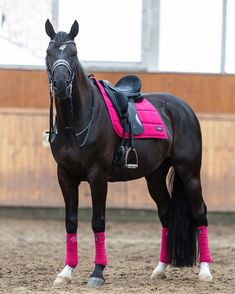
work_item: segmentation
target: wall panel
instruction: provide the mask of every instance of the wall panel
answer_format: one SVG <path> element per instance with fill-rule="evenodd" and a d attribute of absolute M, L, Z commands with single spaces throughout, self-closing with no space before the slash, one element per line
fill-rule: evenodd
<path fill-rule="evenodd" d="M 196 112 L 217 113 L 228 113 L 235 112 L 235 101 L 234 97 L 235 89 L 235 76 L 229 75 L 216 75 L 194 74 L 186 74 L 138 73 L 142 81 L 143 87 L 143 92 L 168 92 L 177 95 L 187 101 Z M 46 71 L 37 70 L 20 70 L 0 69 L 0 107 L 42 108 L 49 108 L 49 90 Z M 98 79 L 107 79 L 114 83 L 126 73 L 116 73 L 106 72 L 104 73 L 94 73 Z"/>
<path fill-rule="evenodd" d="M 56 174 L 56 167 L 49 148 L 44 147 L 42 143 L 42 132 L 48 128 L 48 111 L 44 109 L 24 109 L 0 108 L 0 115 L 1 136 L 0 145 L 0 205 L 47 206 L 63 206 L 62 196 L 57 183 Z M 204 195 L 209 210 L 222 211 L 235 211 L 235 199 L 234 195 L 235 187 L 235 115 L 223 115 L 215 114 L 211 115 L 199 114 L 203 137 L 203 156 L 202 179 Z M 145 181 L 142 179 L 137 181 L 109 184 L 108 202 L 108 206 L 113 207 L 142 208 L 155 208 L 155 204 L 149 196 L 147 192 Z M 83 183 L 80 189 L 80 205 L 84 207 L 90 206 L 91 202 L 89 189 L 87 184 Z"/>

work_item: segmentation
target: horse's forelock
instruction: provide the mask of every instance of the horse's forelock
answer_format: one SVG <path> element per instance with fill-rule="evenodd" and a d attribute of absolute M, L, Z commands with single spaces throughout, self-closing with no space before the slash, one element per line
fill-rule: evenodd
<path fill-rule="evenodd" d="M 64 32 L 58 32 L 55 37 L 54 40 L 56 43 L 60 43 L 59 44 L 70 40 L 69 34 L 68 34 Z"/>

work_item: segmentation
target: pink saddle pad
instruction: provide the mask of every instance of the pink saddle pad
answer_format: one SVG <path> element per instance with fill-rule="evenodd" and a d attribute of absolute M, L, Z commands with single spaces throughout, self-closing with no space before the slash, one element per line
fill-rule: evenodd
<path fill-rule="evenodd" d="M 143 133 L 139 135 L 135 135 L 134 138 L 139 139 L 153 138 L 168 139 L 168 135 L 167 134 L 165 125 L 159 113 L 154 107 L 147 99 L 143 99 L 142 101 L 135 104 L 139 118 L 143 125 L 144 129 Z M 118 136 L 122 137 L 123 131 L 122 124 L 121 126 L 120 120 L 117 113 L 110 100 L 103 86 L 98 80 L 93 77 L 104 99 L 113 127 Z M 126 131 L 125 138 L 129 138 L 129 135 Z"/>

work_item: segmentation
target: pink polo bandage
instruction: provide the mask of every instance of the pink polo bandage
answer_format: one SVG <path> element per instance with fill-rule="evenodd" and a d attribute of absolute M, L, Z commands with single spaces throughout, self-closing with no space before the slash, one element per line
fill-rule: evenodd
<path fill-rule="evenodd" d="M 104 232 L 94 233 L 95 249 L 95 264 L 100 264 L 106 266 L 107 264 L 107 260 L 105 244 L 105 234 Z"/>
<path fill-rule="evenodd" d="M 71 234 L 67 233 L 66 246 L 66 257 L 65 261 L 66 265 L 68 265 L 72 267 L 76 267 L 78 263 L 77 240 L 77 234 Z"/>
<path fill-rule="evenodd" d="M 161 242 L 160 257 L 160 261 L 164 263 L 168 264 L 172 261 L 171 260 L 168 248 L 168 228 L 162 227 L 162 235 Z"/>
<path fill-rule="evenodd" d="M 212 262 L 212 258 L 210 252 L 208 241 L 208 228 L 205 226 L 199 226 L 201 227 L 197 227 L 198 234 L 197 232 L 198 239 L 198 243 L 200 256 L 200 262 L 205 262 L 210 263 Z"/>

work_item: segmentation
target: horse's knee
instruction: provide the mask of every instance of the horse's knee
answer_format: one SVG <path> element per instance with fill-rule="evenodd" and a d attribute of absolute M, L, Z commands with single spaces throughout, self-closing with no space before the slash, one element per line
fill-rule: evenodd
<path fill-rule="evenodd" d="M 94 233 L 103 232 L 105 231 L 105 219 L 102 215 L 102 217 L 93 217 L 92 220 L 92 228 Z"/>

